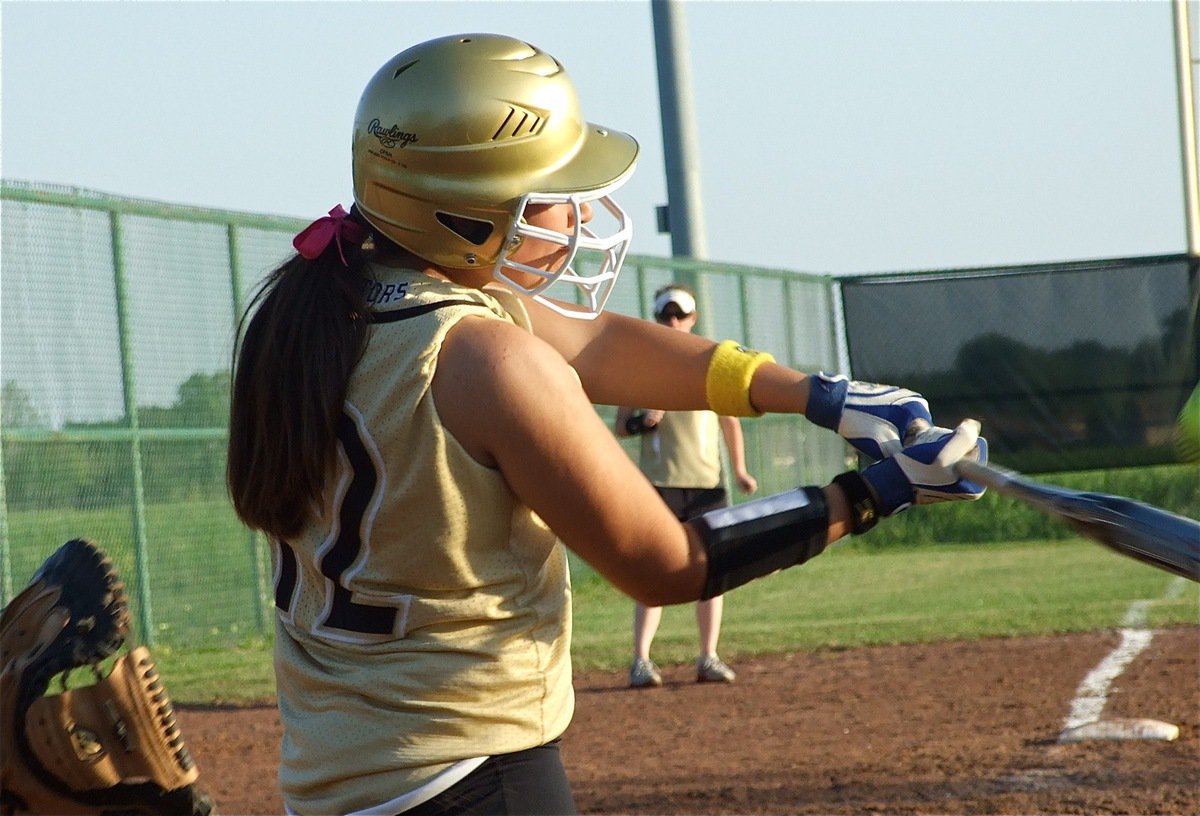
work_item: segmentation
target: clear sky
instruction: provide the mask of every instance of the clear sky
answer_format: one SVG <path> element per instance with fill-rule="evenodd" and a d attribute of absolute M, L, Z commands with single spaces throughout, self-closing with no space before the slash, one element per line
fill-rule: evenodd
<path fill-rule="evenodd" d="M 745 2 L 692 0 L 685 5 L 710 259 L 813 272 L 852 273 L 1182 252 L 1186 245 L 1170 2 Z M 635 134 L 643 146 L 638 172 L 617 197 L 635 218 L 635 254 L 670 255 L 669 239 L 655 232 L 654 207 L 667 199 L 649 0 L 426 2 L 99 3 L 3 1 L 0 172 L 7 179 L 50 182 L 189 205 L 313 217 L 350 198 L 349 143 L 353 112 L 364 83 L 387 58 L 413 43 L 445 34 L 485 31 L 521 36 L 556 55 L 574 76 L 588 119 Z M 1200 30 L 1200 14 L 1192 1 L 1193 30 Z"/>

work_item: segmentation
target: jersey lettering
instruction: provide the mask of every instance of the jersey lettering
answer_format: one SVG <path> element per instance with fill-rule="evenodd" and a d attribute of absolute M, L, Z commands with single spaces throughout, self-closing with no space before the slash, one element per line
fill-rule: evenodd
<path fill-rule="evenodd" d="M 386 305 L 396 300 L 400 300 L 407 296 L 409 285 L 408 281 L 382 283 L 374 280 L 368 280 L 365 284 L 365 295 L 367 303 L 372 306 L 381 305 Z"/>

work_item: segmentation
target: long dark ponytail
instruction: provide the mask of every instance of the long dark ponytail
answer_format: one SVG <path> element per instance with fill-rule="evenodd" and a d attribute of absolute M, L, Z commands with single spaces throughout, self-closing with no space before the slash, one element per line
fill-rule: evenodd
<path fill-rule="evenodd" d="M 350 375 L 365 348 L 370 324 L 365 286 L 370 244 L 352 240 L 334 240 L 311 261 L 298 253 L 272 271 L 257 289 L 239 324 L 239 342 L 235 343 L 226 480 L 236 512 L 245 524 L 275 537 L 296 536 L 308 520 L 322 494 L 337 455 L 337 430 Z M 369 226 L 353 208 L 344 227 L 357 226 L 349 232 L 369 235 Z"/>

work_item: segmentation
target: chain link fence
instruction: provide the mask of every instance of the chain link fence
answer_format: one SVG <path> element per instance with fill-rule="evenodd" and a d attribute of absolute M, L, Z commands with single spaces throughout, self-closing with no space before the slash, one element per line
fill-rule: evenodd
<path fill-rule="evenodd" d="M 239 525 L 224 489 L 230 362 L 237 319 L 258 280 L 291 253 L 291 237 L 306 224 L 295 219 L 194 208 L 123 198 L 71 188 L 5 181 L 0 192 L 0 260 L 2 264 L 0 341 L 0 599 L 7 603 L 49 553 L 72 536 L 95 538 L 109 552 L 130 588 L 140 640 L 153 644 L 221 647 L 270 634 L 269 565 L 264 544 Z M 607 308 L 647 318 L 652 291 L 667 283 L 686 282 L 697 291 L 702 317 L 698 331 L 713 338 L 736 338 L 802 370 L 843 369 L 837 284 L 830 278 L 745 267 L 630 256 Z M 766 493 L 826 479 L 845 467 L 846 449 L 837 437 L 793 416 L 744 422 L 748 464 Z M 597 408 L 610 423 L 614 408 L 601 406 Z"/>
<path fill-rule="evenodd" d="M 52 186 L 5 181 L 0 189 L 0 599 L 7 603 L 49 553 L 70 537 L 94 537 L 112 555 L 130 588 L 140 640 L 153 644 L 224 647 L 271 634 L 270 579 L 265 543 L 239 525 L 224 488 L 230 362 L 237 320 L 260 278 L 291 254 L 291 237 L 307 223 L 289 218 L 183 207 Z M 969 416 L 981 417 L 997 461 L 1031 472 L 1145 465 L 1171 461 L 1172 419 L 1199 377 L 1200 266 L 1195 258 L 1175 256 L 836 278 L 726 264 L 630 256 L 607 308 L 648 319 L 653 291 L 669 283 L 686 283 L 697 293 L 701 317 L 696 332 L 715 339 L 735 338 L 803 371 L 852 371 L 861 379 L 905 385 L 926 393 L 941 425 Z M 744 421 L 747 461 L 763 495 L 828 480 L 852 461 L 839 437 L 792 415 Z M 609 425 L 616 409 L 596 406 Z M 624 440 L 625 449 L 636 459 L 636 440 Z"/>

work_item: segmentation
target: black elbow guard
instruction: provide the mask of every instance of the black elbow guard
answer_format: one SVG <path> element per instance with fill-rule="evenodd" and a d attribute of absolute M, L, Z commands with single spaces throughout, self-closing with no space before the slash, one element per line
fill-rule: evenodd
<path fill-rule="evenodd" d="M 815 487 L 805 487 L 730 507 L 710 511 L 689 521 L 700 533 L 707 555 L 707 575 L 702 600 L 713 598 L 754 579 L 806 561 L 821 553 L 826 548 L 828 532 L 828 510 L 822 490 Z"/>

